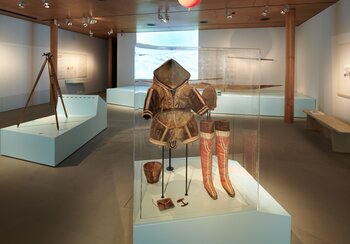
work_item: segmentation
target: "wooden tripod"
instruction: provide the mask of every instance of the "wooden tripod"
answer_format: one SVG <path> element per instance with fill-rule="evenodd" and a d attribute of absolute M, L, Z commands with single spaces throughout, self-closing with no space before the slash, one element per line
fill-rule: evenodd
<path fill-rule="evenodd" d="M 41 55 L 45 57 L 44 63 L 43 63 L 35 82 L 28 98 L 25 106 L 20 116 L 17 126 L 18 127 L 23 120 L 25 112 L 32 97 L 35 89 L 38 83 L 44 69 L 47 63 L 48 63 L 48 67 L 50 83 L 50 94 L 51 92 L 50 100 L 51 106 L 53 110 L 55 115 L 56 123 L 57 130 L 59 130 L 59 126 L 57 114 L 57 99 L 58 101 L 57 93 L 61 100 L 61 101 L 65 114 L 66 118 L 69 118 L 68 117 L 65 106 L 63 101 L 62 94 L 58 81 L 55 69 L 52 63 L 52 59 L 51 59 L 53 55 L 49 52 L 50 53 L 43 53 L 45 54 Z"/>

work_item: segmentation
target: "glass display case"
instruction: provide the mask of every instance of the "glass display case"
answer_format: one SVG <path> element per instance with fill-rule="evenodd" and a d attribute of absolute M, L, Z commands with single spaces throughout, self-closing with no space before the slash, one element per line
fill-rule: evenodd
<path fill-rule="evenodd" d="M 176 243 L 168 240 L 172 231 L 191 229 L 191 235 L 181 237 L 181 243 L 196 243 L 221 237 L 221 243 L 226 243 L 228 236 L 233 233 L 230 226 L 247 224 L 250 231 L 256 232 L 256 238 L 261 238 L 258 233 L 259 227 L 249 221 L 247 215 L 261 211 L 261 187 L 259 183 L 259 172 L 260 86 L 261 78 L 259 49 L 200 48 L 168 49 L 164 47 L 160 53 L 143 55 L 142 50 L 137 50 L 140 57 L 148 57 L 136 63 L 148 66 L 147 77 L 153 77 L 135 80 L 134 145 L 134 243 L 148 243 L 147 238 L 154 243 Z M 219 223 L 223 225 L 220 230 L 208 236 L 198 226 L 213 226 Z M 247 240 L 253 236 L 243 234 L 246 230 L 237 228 L 235 235 L 246 235 L 245 243 L 251 243 Z M 157 235 L 157 242 L 153 240 L 152 234 Z"/>

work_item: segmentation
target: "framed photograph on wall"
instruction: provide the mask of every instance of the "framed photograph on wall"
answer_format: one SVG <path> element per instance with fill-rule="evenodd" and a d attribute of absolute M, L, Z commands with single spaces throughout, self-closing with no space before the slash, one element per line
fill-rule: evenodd
<path fill-rule="evenodd" d="M 337 94 L 342 97 L 349 98 L 350 100 L 350 42 L 348 42 L 340 45 L 339 46 L 339 59 L 340 63 L 338 79 L 338 89 Z"/>
<path fill-rule="evenodd" d="M 87 55 L 83 54 L 70 53 L 66 52 L 59 52 L 58 55 L 58 70 L 57 75 L 59 80 L 66 79 L 68 79 L 87 78 Z"/>

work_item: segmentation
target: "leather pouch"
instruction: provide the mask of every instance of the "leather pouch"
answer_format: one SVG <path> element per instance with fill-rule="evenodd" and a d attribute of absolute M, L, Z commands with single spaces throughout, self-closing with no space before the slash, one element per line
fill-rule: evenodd
<path fill-rule="evenodd" d="M 175 206 L 171 198 L 165 198 L 163 199 L 157 200 L 157 205 L 160 211 L 166 210 L 172 208 L 176 207 Z"/>

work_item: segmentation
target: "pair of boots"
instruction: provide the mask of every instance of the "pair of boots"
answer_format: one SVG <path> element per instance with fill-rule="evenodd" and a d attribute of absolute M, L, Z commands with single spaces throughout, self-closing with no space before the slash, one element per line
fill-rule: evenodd
<path fill-rule="evenodd" d="M 211 198 L 215 200 L 217 199 L 217 193 L 213 185 L 212 174 L 212 155 L 213 149 L 214 127 L 215 124 L 216 144 L 216 150 L 219 169 L 220 176 L 220 180 L 223 187 L 225 189 L 229 196 L 233 197 L 235 196 L 235 192 L 228 176 L 228 158 L 229 142 L 230 130 L 228 121 L 219 121 L 205 120 L 201 120 L 200 123 L 200 148 L 201 162 L 203 181 L 204 186 Z"/>

